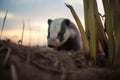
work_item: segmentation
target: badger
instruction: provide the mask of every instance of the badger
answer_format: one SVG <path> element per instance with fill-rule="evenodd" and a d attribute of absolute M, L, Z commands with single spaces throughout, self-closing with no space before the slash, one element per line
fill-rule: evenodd
<path fill-rule="evenodd" d="M 57 18 L 53 20 L 52 19 L 48 19 L 48 28 L 47 43 L 48 47 L 53 48 L 57 50 L 80 50 L 81 48 L 81 43 L 80 34 L 78 30 L 74 24 L 69 19 L 63 18 Z"/>

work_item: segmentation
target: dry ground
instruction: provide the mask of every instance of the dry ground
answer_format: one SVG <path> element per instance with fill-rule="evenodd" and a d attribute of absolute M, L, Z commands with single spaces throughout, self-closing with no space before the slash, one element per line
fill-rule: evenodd
<path fill-rule="evenodd" d="M 97 66 L 95 67 L 88 67 L 87 65 L 87 61 L 89 58 L 85 56 L 83 52 L 77 51 L 78 52 L 70 51 L 51 51 L 47 50 L 47 51 L 39 49 L 41 48 L 39 47 L 33 47 L 21 46 L 16 44 L 9 41 L 1 40 L 0 43 L 0 80 L 120 80 L 120 67 L 109 67 L 111 66 L 109 62 L 102 56 L 98 55 L 97 58 Z"/>

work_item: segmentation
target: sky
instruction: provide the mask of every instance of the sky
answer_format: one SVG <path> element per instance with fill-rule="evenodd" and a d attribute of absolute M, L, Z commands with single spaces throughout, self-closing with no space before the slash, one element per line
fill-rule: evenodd
<path fill-rule="evenodd" d="M 68 8 L 65 5 L 65 3 L 67 3 L 71 4 L 79 16 L 80 19 L 84 27 L 84 13 L 83 4 L 83 0 L 0 0 L 0 31 L 1 29 L 6 10 L 8 10 L 8 13 L 5 25 L 4 31 L 2 35 L 2 39 L 4 39 L 9 38 L 15 42 L 16 42 L 21 39 L 21 38 L 23 23 L 24 20 L 25 25 L 24 39 L 23 40 L 24 45 L 28 45 L 30 42 L 30 31 L 29 31 L 31 28 L 31 45 L 47 45 L 47 31 L 48 27 L 47 20 L 49 19 L 53 19 L 61 17 L 63 18 L 67 18 L 74 22 L 76 24 L 72 15 Z M 100 0 L 97 0 L 99 4 L 98 6 L 99 8 L 99 12 L 102 14 L 104 14 L 104 12 L 102 8 L 102 4 Z"/>

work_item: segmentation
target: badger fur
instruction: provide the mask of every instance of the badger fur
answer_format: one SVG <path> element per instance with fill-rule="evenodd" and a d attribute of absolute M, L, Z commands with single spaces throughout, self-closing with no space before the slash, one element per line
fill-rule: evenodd
<path fill-rule="evenodd" d="M 53 20 L 49 19 L 48 20 L 48 26 L 49 24 L 48 31 L 47 41 L 48 43 L 48 47 L 54 48 L 58 50 L 80 50 L 81 48 L 81 41 L 79 32 L 76 27 L 73 23 L 73 21 L 72 23 L 69 19 L 61 18 L 57 18 Z"/>

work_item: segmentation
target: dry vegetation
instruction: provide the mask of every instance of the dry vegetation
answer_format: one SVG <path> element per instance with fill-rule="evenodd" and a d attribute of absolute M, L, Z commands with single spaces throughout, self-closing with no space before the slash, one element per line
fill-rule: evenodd
<path fill-rule="evenodd" d="M 85 22 L 86 33 L 85 31 L 84 31 L 79 18 L 76 13 L 74 9 L 71 5 L 67 4 L 66 5 L 70 10 L 74 18 L 75 19 L 81 33 L 81 37 L 83 41 L 83 52 L 81 51 L 56 51 L 46 48 L 37 46 L 35 47 L 23 46 L 22 43 L 24 36 L 24 21 L 23 23 L 22 38 L 18 42 L 18 44 L 16 44 L 10 41 L 10 40 L 0 40 L 0 75 L 0 80 L 120 80 L 120 40 L 120 31 L 119 27 L 120 25 L 119 20 L 120 22 L 120 10 L 119 12 L 120 1 L 116 0 L 102 0 L 105 11 L 105 23 L 103 26 L 100 19 L 100 15 L 97 8 L 96 0 L 90 0 L 92 1 L 87 0 L 83 0 L 84 2 Z M 7 15 L 7 10 L 4 18 L 0 36 L 0 39 L 1 39 L 2 33 L 4 31 L 4 27 Z M 98 50 L 100 48 L 98 44 L 100 44 L 103 49 L 103 52 Z M 107 59 L 104 55 L 104 53 L 107 54 Z M 108 38 L 106 38 L 105 32 L 108 36 Z M 88 53 L 90 55 L 89 56 L 84 54 Z M 102 28 L 106 27 L 106 31 Z M 31 34 L 31 29 L 30 31 L 30 36 Z M 113 3 L 113 6 L 110 4 Z"/>
<path fill-rule="evenodd" d="M 39 47 L 30 47 L 26 46 L 18 45 L 9 41 L 3 40 L 1 40 L 0 43 L 0 80 L 119 80 L 120 78 L 119 73 L 120 75 L 120 68 L 118 67 L 109 67 L 111 64 L 105 59 L 103 55 L 97 55 L 97 67 L 90 67 L 87 65 L 87 61 L 89 58 L 88 56 L 84 55 L 84 53 L 79 51 L 73 52 L 75 51 L 59 51 L 41 50 L 41 48 Z"/>

